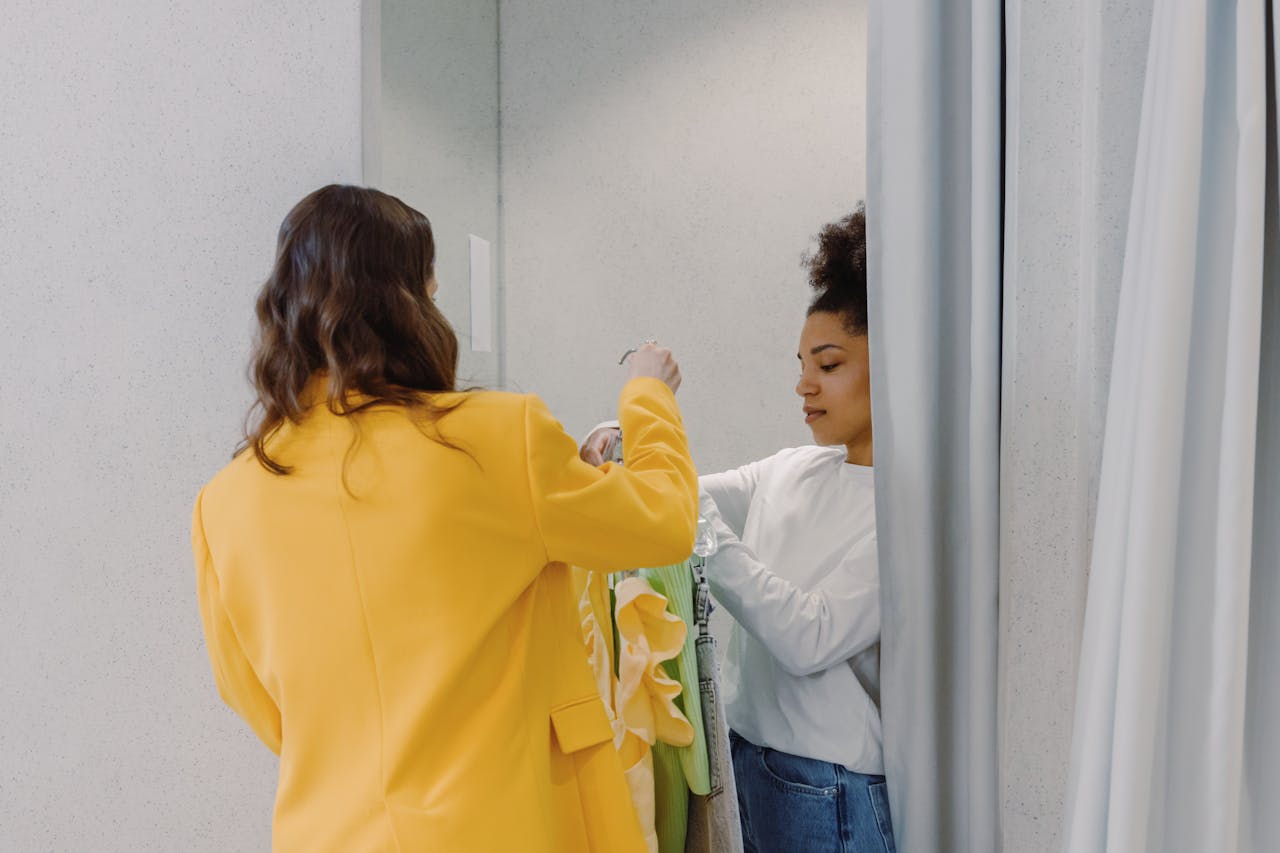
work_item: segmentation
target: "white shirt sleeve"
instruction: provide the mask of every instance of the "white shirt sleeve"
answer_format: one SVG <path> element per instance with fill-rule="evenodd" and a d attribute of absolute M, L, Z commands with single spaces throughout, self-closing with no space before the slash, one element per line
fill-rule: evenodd
<path fill-rule="evenodd" d="M 763 460 L 730 471 L 699 477 L 700 496 L 703 506 L 707 507 L 706 498 L 710 498 L 712 507 L 728 527 L 740 538 L 743 534 L 749 508 L 758 483 L 762 464 L 769 460 Z M 702 515 L 707 518 L 707 513 L 703 510 Z"/>
<path fill-rule="evenodd" d="M 620 421 L 615 419 L 600 422 L 591 428 L 578 442 L 580 449 L 592 435 L 599 430 L 604 429 L 616 429 L 620 430 Z"/>
<path fill-rule="evenodd" d="M 738 537 L 717 511 L 717 504 L 702 498 L 699 512 L 715 526 L 719 548 L 707 563 L 707 575 L 712 594 L 743 628 L 767 648 L 785 671 L 796 676 L 811 675 L 846 661 L 879 641 L 880 631 L 879 583 L 854 570 L 858 560 L 876 560 L 875 552 L 850 556 L 811 590 L 806 591 L 768 569 Z"/>

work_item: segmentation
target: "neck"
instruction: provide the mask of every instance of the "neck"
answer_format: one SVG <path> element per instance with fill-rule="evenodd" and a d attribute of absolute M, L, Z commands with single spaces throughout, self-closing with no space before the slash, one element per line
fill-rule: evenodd
<path fill-rule="evenodd" d="M 856 439 L 846 445 L 847 452 L 846 463 L 870 467 L 873 463 L 873 446 L 870 434 Z"/>

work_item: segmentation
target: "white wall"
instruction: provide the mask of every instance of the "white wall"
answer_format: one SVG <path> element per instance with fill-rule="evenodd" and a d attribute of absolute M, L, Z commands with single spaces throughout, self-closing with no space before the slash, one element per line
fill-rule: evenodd
<path fill-rule="evenodd" d="M 360 2 L 138 0 L 125 4 L 7 0 L 0 17 L 0 154 L 6 176 L 0 198 L 0 358 L 4 409 L 0 430 L 0 847 L 9 851 L 230 851 L 267 850 L 276 760 L 217 698 L 200 630 L 189 541 L 190 506 L 199 486 L 229 458 L 248 396 L 244 377 L 253 295 L 270 268 L 276 226 L 291 205 L 319 184 L 360 180 Z"/>
<path fill-rule="evenodd" d="M 1102 4 L 1092 0 L 1074 0 L 1055 4 L 1007 3 L 1008 60 L 1006 237 L 1001 454 L 1002 476 L 1001 565 L 1001 776 L 1005 853 L 1033 853 L 1060 849 L 1079 652 L 1116 313 L 1145 69 L 1152 0 Z"/>
<path fill-rule="evenodd" d="M 539 392 L 571 432 L 612 416 L 620 381 L 619 355 L 649 335 L 674 348 L 685 375 L 680 397 L 696 461 L 704 472 L 725 469 L 810 440 L 793 389 L 797 375 L 796 344 L 810 292 L 799 259 L 822 224 L 849 212 L 865 190 L 865 1 L 843 0 L 788 4 L 758 0 L 710 0 L 706 2 L 600 0 L 596 2 L 502 3 L 501 33 L 502 210 L 508 388 Z"/>

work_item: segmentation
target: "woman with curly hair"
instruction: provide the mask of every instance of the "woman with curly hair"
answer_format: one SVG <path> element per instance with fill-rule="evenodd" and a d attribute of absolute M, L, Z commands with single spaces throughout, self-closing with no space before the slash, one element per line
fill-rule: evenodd
<path fill-rule="evenodd" d="M 868 351 L 865 211 L 860 204 L 854 213 L 821 229 L 817 253 L 806 259 L 815 293 L 800 334 L 798 396 L 815 445 L 788 449 L 735 470 L 700 478 L 701 512 L 716 528 L 720 549 L 707 563 L 711 593 L 735 620 L 727 650 L 723 683 L 745 847 L 749 853 L 894 850 L 882 754 L 878 682 L 880 618 L 874 499 L 872 423 Z M 603 444 L 612 438 L 607 429 L 594 431 L 582 449 L 584 460 L 595 461 Z"/>
<path fill-rule="evenodd" d="M 645 841 L 583 648 L 568 563 L 606 571 L 683 560 L 694 543 L 696 481 L 674 395 L 681 378 L 669 351 L 649 344 L 632 355 L 618 404 L 631 465 L 602 470 L 581 462 L 574 443 L 536 396 L 455 389 L 458 340 L 435 304 L 434 242 L 427 218 L 390 195 L 359 187 L 328 185 L 292 208 L 280 228 L 275 266 L 257 301 L 258 337 L 250 367 L 257 402 L 239 454 L 199 493 L 192 528 L 200 609 L 215 680 L 224 699 L 280 759 L 272 845 L 277 851 L 531 851 L 535 853 L 645 851 Z"/>

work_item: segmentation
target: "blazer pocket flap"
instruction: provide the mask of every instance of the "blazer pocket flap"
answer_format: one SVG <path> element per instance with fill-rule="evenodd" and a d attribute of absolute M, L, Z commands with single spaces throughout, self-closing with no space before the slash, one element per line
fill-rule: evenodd
<path fill-rule="evenodd" d="M 602 701 L 596 695 L 568 703 L 552 710 L 550 714 L 552 727 L 561 752 L 570 753 L 611 740 L 613 733 Z"/>

